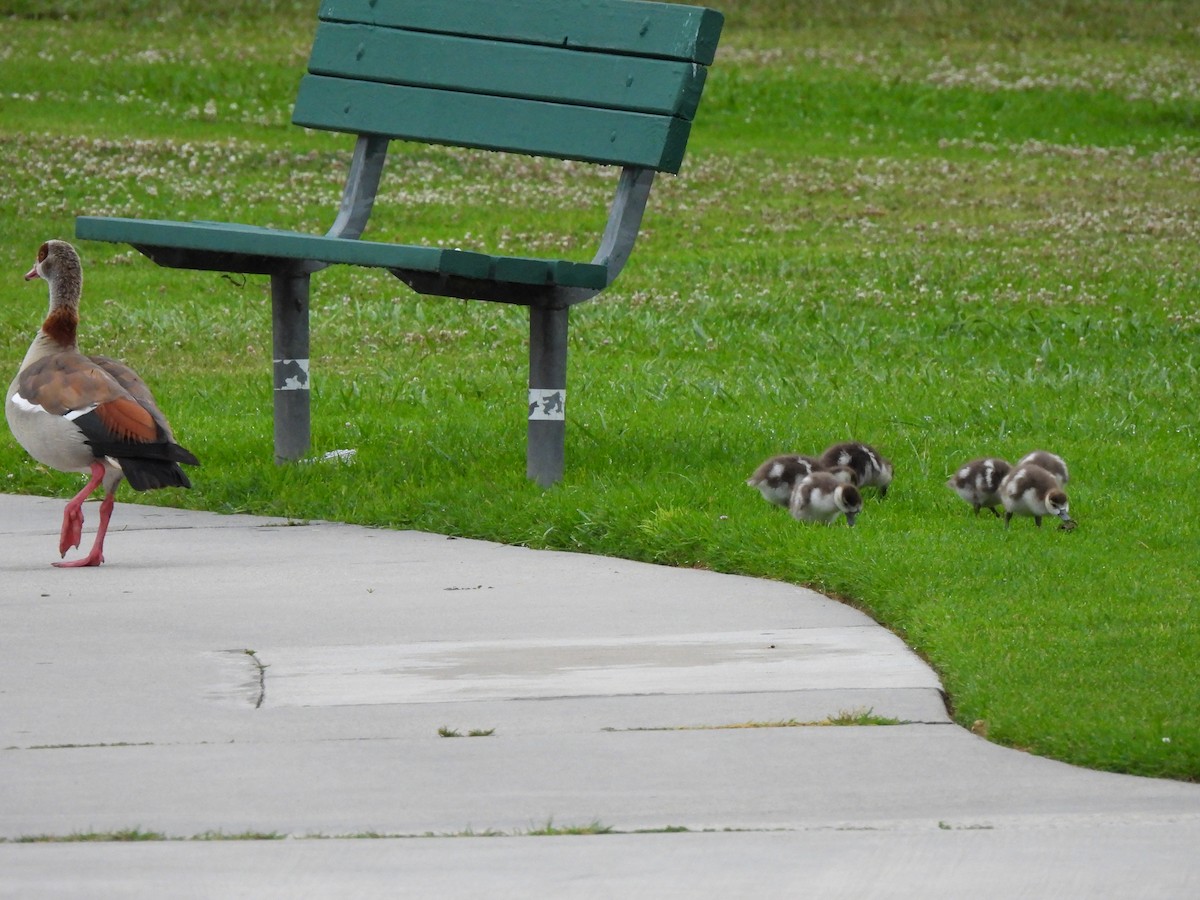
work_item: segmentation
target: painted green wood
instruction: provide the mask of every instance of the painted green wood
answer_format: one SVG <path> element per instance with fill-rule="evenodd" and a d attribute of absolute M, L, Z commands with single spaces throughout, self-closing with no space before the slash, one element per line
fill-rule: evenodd
<path fill-rule="evenodd" d="M 536 101 L 307 75 L 302 79 L 292 121 L 304 127 L 381 135 L 413 141 L 488 149 L 616 165 L 633 165 L 677 174 L 681 165 L 691 125 L 683 119 L 634 112 L 565 105 Z"/>
<path fill-rule="evenodd" d="M 497 280 L 525 284 L 549 284 L 553 282 L 554 273 L 549 263 L 544 260 L 517 257 L 497 258 L 493 272 Z"/>
<path fill-rule="evenodd" d="M 567 260 L 551 261 L 550 284 L 599 290 L 606 288 L 611 282 L 608 266 Z M 521 259 L 513 257 L 506 257 L 500 260 L 496 269 L 498 278 L 503 271 L 503 264 Z M 520 280 L 513 277 L 514 282 Z"/>
<path fill-rule="evenodd" d="M 401 84 L 638 111 L 692 118 L 700 99 L 707 69 L 690 63 L 488 40 L 483 40 L 364 25 L 323 23 L 318 30 L 308 65 L 311 73 Z"/>
<path fill-rule="evenodd" d="M 439 33 L 482 37 L 674 59 L 708 65 L 712 63 L 723 22 L 723 15 L 713 10 L 683 5 L 621 0 L 406 0 L 325 0 L 320 11 L 321 19 L 392 26 Z"/>
<path fill-rule="evenodd" d="M 205 251 L 299 260 L 313 260 L 383 267 L 404 267 L 437 272 L 443 253 L 442 249 L 418 246 L 385 244 L 367 241 L 330 238 L 256 226 L 211 222 L 184 222 L 119 218 L 79 217 L 76 221 L 76 235 L 81 238 Z"/>
<path fill-rule="evenodd" d="M 439 262 L 438 269 L 442 273 L 475 279 L 490 280 L 494 264 L 493 258 L 486 254 L 472 251 L 454 250 L 446 250 Z"/>
<path fill-rule="evenodd" d="M 384 137 L 570 159 L 677 173 L 724 18 L 719 13 L 697 7 L 626 0 L 325 0 L 308 73 L 302 80 L 293 118 L 297 125 Z M 174 265 L 268 265 L 272 259 L 354 264 L 503 284 L 601 290 L 611 281 L 609 266 L 336 238 L 238 224 L 79 217 L 76 230 L 79 238 L 131 243 Z"/>
<path fill-rule="evenodd" d="M 568 287 L 603 288 L 608 274 L 604 266 L 560 260 L 533 260 L 495 256 L 476 252 L 325 237 L 254 226 L 217 222 L 187 222 L 79 216 L 76 220 L 76 238 L 122 243 L 150 247 L 165 247 L 210 253 L 326 262 L 413 271 L 436 272 L 468 278 L 524 284 L 561 284 Z"/>

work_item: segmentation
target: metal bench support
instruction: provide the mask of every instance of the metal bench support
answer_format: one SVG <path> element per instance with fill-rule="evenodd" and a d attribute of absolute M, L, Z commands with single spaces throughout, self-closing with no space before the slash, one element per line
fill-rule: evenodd
<path fill-rule="evenodd" d="M 310 450 L 309 328 L 310 275 L 306 273 L 283 272 L 271 275 L 273 367 L 274 379 L 274 455 L 277 463 L 298 460 Z"/>
<path fill-rule="evenodd" d="M 529 415 L 527 441 L 527 477 L 546 489 L 560 480 L 564 474 L 566 381 L 567 369 L 568 307 L 546 307 L 530 306 Z"/>

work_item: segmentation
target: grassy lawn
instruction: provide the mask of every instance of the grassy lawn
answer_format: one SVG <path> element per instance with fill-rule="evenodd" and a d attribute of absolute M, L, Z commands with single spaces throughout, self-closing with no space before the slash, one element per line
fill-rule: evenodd
<path fill-rule="evenodd" d="M 572 311 L 567 479 L 547 493 L 524 481 L 525 311 L 504 306 L 418 298 L 387 273 L 335 268 L 313 278 L 313 452 L 357 448 L 354 466 L 273 466 L 267 280 L 160 269 L 127 247 L 80 243 L 86 271 L 83 336 L 88 350 L 127 357 L 153 384 L 182 442 L 203 459 L 194 490 L 121 499 L 409 528 L 758 575 L 805 584 L 852 602 L 904 637 L 944 678 L 957 720 L 1004 744 L 1103 770 L 1200 780 L 1200 525 L 1192 479 L 1200 469 L 1200 2 L 1088 0 L 1009 3 L 741 0 L 732 7 L 682 175 L 659 180 L 633 260 L 611 292 Z M 291 127 L 289 108 L 312 34 L 316 2 L 151 4 L 135 1 L 0 3 L 0 272 L 0 347 L 13 370 L 46 308 L 44 286 L 20 283 L 42 239 L 72 236 L 77 213 L 218 219 L 323 231 L 333 219 L 351 139 Z M 590 259 L 613 179 L 582 166 L 397 145 L 369 237 Z M 848 437 L 868 441 L 894 460 L 897 477 L 885 501 L 870 493 L 856 528 L 806 526 L 764 503 L 743 481 L 768 454 L 815 451 Z M 943 483 L 960 462 L 985 453 L 1015 458 L 1034 448 L 1054 449 L 1070 462 L 1073 532 L 974 515 Z M 5 431 L 0 436 L 0 468 L 7 491 L 68 495 L 80 482 L 35 467 Z"/>

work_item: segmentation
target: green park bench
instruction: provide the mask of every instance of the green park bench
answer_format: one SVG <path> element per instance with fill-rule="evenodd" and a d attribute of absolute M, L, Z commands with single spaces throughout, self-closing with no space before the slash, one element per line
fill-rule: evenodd
<path fill-rule="evenodd" d="M 161 266 L 270 276 L 273 338 L 275 458 L 280 462 L 305 457 L 310 445 L 309 362 L 310 275 L 333 264 L 384 268 L 420 294 L 524 305 L 530 316 L 527 475 L 545 487 L 562 479 L 564 456 L 568 308 L 600 293 L 615 281 L 633 249 L 655 174 L 678 172 L 723 23 L 721 13 L 699 7 L 630 0 L 324 0 L 306 73 L 301 79 L 293 114 L 294 125 L 357 135 L 340 204 L 329 231 L 319 235 L 234 223 L 83 216 L 76 219 L 77 238 L 129 244 Z M 620 168 L 609 215 L 591 263 L 364 240 L 391 139 L 573 160 Z"/>

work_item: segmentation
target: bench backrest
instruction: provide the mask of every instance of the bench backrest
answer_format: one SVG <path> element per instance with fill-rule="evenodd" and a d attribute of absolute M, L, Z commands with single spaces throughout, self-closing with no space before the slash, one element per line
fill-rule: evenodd
<path fill-rule="evenodd" d="M 696 7 L 629 0 L 324 0 L 307 73 L 302 80 L 293 116 L 295 124 L 319 129 L 678 172 L 709 64 L 713 58 L 723 22 L 720 12 Z"/>

